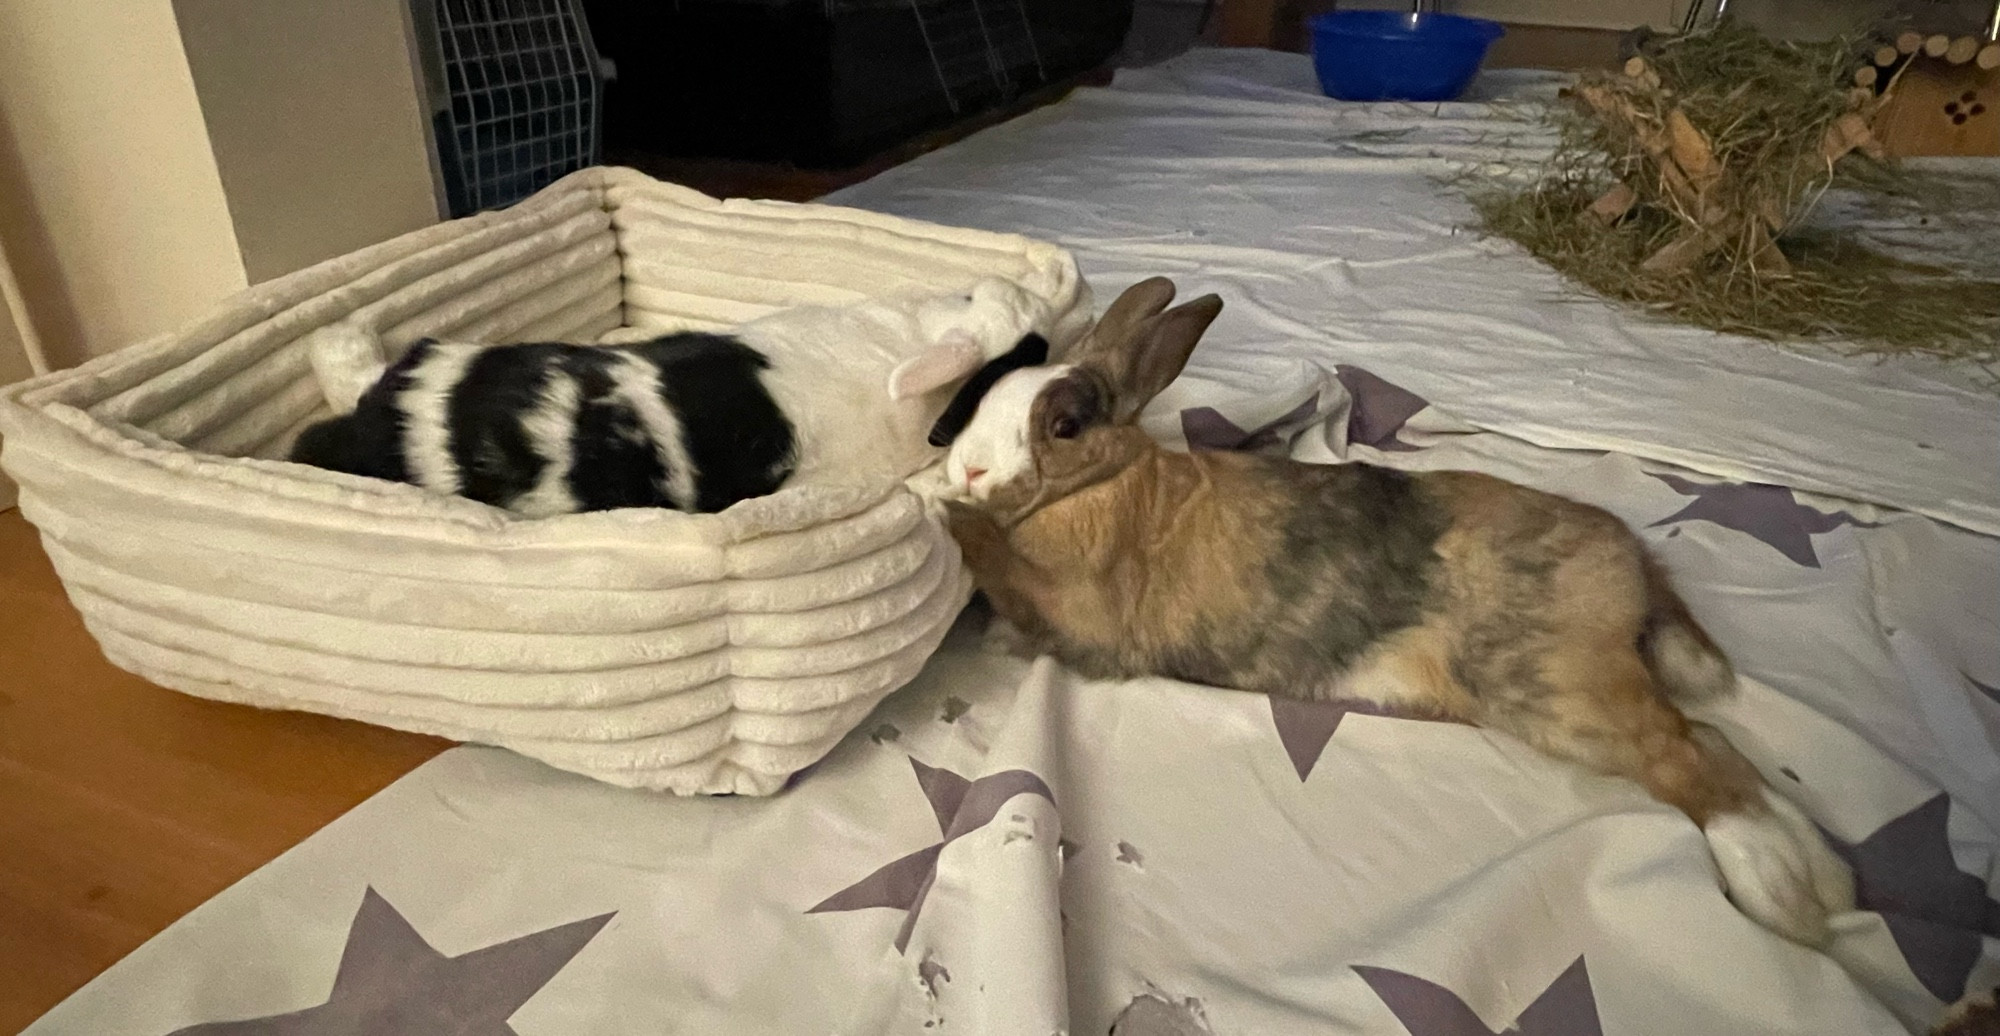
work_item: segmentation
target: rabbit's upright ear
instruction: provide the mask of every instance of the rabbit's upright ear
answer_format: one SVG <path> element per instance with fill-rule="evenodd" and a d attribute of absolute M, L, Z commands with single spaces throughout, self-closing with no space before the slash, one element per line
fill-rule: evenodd
<path fill-rule="evenodd" d="M 1125 347 L 1141 322 L 1162 313 L 1173 300 L 1177 290 L 1170 278 L 1153 277 L 1129 287 L 1114 300 L 1085 336 L 1076 344 L 1065 358 L 1067 362 L 1084 363 L 1108 356 Z"/>
<path fill-rule="evenodd" d="M 1204 332 L 1219 315 L 1224 305 L 1219 295 L 1209 294 L 1147 317 L 1120 331 L 1120 338 L 1101 340 L 1086 363 L 1098 369 L 1112 389 L 1112 416 L 1113 423 L 1128 423 L 1136 419 L 1141 410 L 1180 375 Z"/>

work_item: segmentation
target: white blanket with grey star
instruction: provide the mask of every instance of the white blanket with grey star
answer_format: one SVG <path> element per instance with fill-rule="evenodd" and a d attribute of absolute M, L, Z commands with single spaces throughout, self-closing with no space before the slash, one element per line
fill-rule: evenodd
<path fill-rule="evenodd" d="M 1652 324 L 1590 301 L 1566 300 L 1530 260 L 1451 231 L 1463 212 L 1432 177 L 1439 163 L 1533 142 L 1499 107 L 1336 106 L 1306 91 L 1302 58 L 1200 52 L 979 136 L 846 193 L 844 203 L 1055 238 L 1075 251 L 1105 298 L 1137 277 L 1163 272 L 1231 304 L 1189 372 L 1148 414 L 1157 436 L 1198 448 L 1284 449 L 1305 460 L 1484 470 L 1609 508 L 1643 532 L 1744 675 L 1743 693 L 1712 719 L 1827 830 L 1857 869 L 1864 910 L 1839 918 L 1826 955 L 1776 939 L 1729 906 L 1697 829 L 1632 786 L 1557 763 L 1500 734 L 1158 681 L 1095 683 L 989 650 L 971 613 L 924 673 L 786 792 L 769 799 L 675 799 L 607 787 L 489 748 L 450 751 L 178 923 L 28 1030 L 39 1035 L 594 1033 L 1388 1034 L 1394 1036 L 1899 1033 L 1927 1026 L 1947 1001 L 2000 979 L 2000 546 L 1999 403 L 1937 370 L 1834 362 Z"/>

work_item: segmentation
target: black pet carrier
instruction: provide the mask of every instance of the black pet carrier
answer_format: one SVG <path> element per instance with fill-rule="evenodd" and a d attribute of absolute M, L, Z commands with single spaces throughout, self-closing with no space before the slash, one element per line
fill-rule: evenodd
<path fill-rule="evenodd" d="M 613 150 L 659 155 L 781 160 L 814 167 L 844 166 L 927 131 L 1005 104 L 1026 93 L 1096 67 L 1118 51 L 1131 21 L 1133 0 L 582 0 L 600 44 L 619 70 L 605 98 L 606 136 Z"/>
<path fill-rule="evenodd" d="M 450 216 L 456 217 L 513 204 L 563 175 L 601 161 L 602 82 L 610 66 L 601 62 L 583 13 L 574 0 L 410 0 L 416 39 L 431 103 L 434 141 Z"/>

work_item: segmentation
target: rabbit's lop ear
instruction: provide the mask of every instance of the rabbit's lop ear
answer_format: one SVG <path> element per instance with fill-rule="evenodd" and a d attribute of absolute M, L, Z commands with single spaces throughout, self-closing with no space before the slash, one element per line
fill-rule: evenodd
<path fill-rule="evenodd" d="M 985 363 L 985 357 L 978 341 L 966 332 L 952 332 L 939 343 L 902 362 L 890 374 L 887 385 L 889 398 L 897 401 L 916 397 L 972 375 Z"/>
<path fill-rule="evenodd" d="M 1117 343 L 1105 343 L 1105 351 L 1085 361 L 1098 368 L 1111 387 L 1114 398 L 1112 420 L 1116 423 L 1129 423 L 1156 396 L 1179 376 L 1204 332 L 1220 314 L 1224 304 L 1220 297 L 1210 293 L 1140 321 Z"/>

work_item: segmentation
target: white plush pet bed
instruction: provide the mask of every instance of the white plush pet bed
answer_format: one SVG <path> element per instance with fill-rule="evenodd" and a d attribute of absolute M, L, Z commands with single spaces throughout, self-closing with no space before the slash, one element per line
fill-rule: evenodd
<path fill-rule="evenodd" d="M 842 302 L 912 288 L 956 291 L 987 275 L 1010 277 L 1063 313 L 1051 346 L 1062 349 L 1090 320 L 1090 297 L 1065 251 L 1026 238 L 942 227 L 831 206 L 716 200 L 624 169 L 585 169 L 509 210 L 438 225 L 248 290 L 199 325 L 0 392 L 4 462 L 77 608 L 113 663 L 168 687 L 214 699 L 314 711 L 500 746 L 618 784 L 696 793 L 768 794 L 821 755 L 926 661 L 969 593 L 955 547 L 902 484 L 793 486 L 711 516 L 633 509 L 529 521 L 480 503 L 280 462 L 293 437 L 327 410 L 300 339 L 335 321 L 378 333 L 392 350 L 425 336 L 489 342 L 631 338 L 637 330 L 722 329 L 787 304 Z"/>

